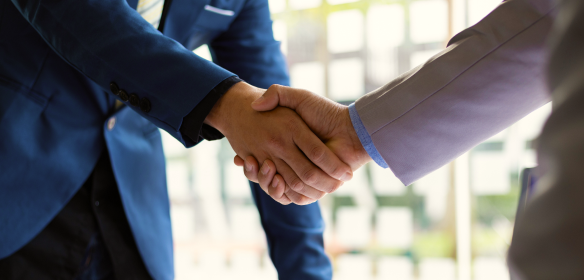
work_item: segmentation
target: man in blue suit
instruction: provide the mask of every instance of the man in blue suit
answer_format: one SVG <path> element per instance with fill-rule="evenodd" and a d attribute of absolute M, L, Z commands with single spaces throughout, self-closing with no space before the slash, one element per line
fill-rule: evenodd
<path fill-rule="evenodd" d="M 291 189 L 308 189 L 317 184 L 333 190 L 351 177 L 351 171 L 316 137 L 293 111 L 283 108 L 266 113 L 256 113 L 248 105 L 273 84 L 288 84 L 285 62 L 273 37 L 267 0 L 173 0 L 144 2 L 136 0 L 0 0 L 0 279 L 173 279 L 172 242 L 164 161 L 158 128 L 163 128 L 188 148 L 205 139 L 211 140 L 226 137 L 238 155 L 272 160 Z M 323 249 L 322 232 L 324 227 L 317 203 L 306 206 L 281 206 L 263 192 L 257 184 L 252 184 L 252 192 L 266 233 L 271 257 L 282 279 L 329 279 L 332 270 Z M 325 194 L 317 191 L 306 197 L 291 193 L 280 202 L 302 204 Z M 215 64 L 194 55 L 191 50 L 205 43 L 209 44 Z"/>

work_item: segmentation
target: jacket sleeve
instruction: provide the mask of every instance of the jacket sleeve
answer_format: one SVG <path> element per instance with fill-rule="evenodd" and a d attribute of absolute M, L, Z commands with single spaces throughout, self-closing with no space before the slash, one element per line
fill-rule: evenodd
<path fill-rule="evenodd" d="M 395 80 L 356 101 L 356 109 L 374 144 L 389 167 L 402 182 L 407 185 L 449 162 L 482 141 L 502 130 L 549 101 L 545 79 L 546 40 L 553 18 L 554 3 L 549 0 L 509 0 L 500 5 L 479 23 L 463 31 L 452 38 L 447 48 L 422 65 L 404 74 Z"/>
<path fill-rule="evenodd" d="M 110 93 L 110 86 L 112 82 L 129 94 L 134 92 L 139 98 L 148 100 L 150 107 L 143 110 L 132 106 L 138 113 L 169 133 L 188 147 L 195 144 L 179 132 L 184 117 L 219 83 L 234 74 L 197 56 L 175 41 L 163 35 L 147 22 L 123 0 L 63 0 L 59 1 L 43 0 L 11 0 L 26 19 L 55 52 L 72 66 Z"/>

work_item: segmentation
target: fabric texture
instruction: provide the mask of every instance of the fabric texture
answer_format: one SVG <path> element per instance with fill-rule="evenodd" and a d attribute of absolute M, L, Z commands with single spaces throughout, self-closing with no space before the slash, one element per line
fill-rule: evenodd
<path fill-rule="evenodd" d="M 198 143 L 203 140 L 217 140 L 223 138 L 223 134 L 214 128 L 204 123 L 204 121 L 216 102 L 234 85 L 242 80 L 236 76 L 228 78 L 215 87 L 184 119 L 183 125 L 181 127 L 181 133 L 188 136 L 193 142 Z"/>
<path fill-rule="evenodd" d="M 349 112 L 352 124 L 361 143 L 366 151 L 376 164 L 384 168 L 388 168 L 387 164 L 381 155 L 376 148 L 372 141 L 370 136 L 362 122 L 356 109 L 354 103 L 349 105 Z"/>
<path fill-rule="evenodd" d="M 29 243 L 7 258 L 0 260 L 0 274 L 4 280 L 19 279 L 65 279 L 88 280 L 117 279 L 151 279 L 142 261 L 134 240 L 123 209 L 108 155 L 105 151 L 101 156 L 91 175 L 81 188 L 50 223 Z"/>

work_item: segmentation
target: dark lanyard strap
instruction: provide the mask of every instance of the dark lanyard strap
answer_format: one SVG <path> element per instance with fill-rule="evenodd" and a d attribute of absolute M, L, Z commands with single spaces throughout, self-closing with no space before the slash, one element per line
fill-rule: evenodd
<path fill-rule="evenodd" d="M 164 0 L 163 9 L 160 20 L 158 28 L 159 31 L 163 33 L 164 28 L 167 15 L 171 4 L 172 0 Z"/>

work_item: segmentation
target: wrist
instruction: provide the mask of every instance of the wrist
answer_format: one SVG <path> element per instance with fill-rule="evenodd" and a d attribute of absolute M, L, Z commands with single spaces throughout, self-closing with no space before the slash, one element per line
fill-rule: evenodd
<path fill-rule="evenodd" d="M 220 131 L 222 133 L 227 136 L 230 130 L 230 126 L 236 118 L 240 118 L 244 111 L 252 111 L 251 106 L 244 106 L 249 105 L 256 99 L 263 94 L 263 90 L 252 86 L 244 82 L 239 82 L 234 85 L 217 101 L 204 121 L 204 123 L 209 125 Z"/>
<path fill-rule="evenodd" d="M 366 150 L 361 141 L 354 126 L 350 115 L 350 111 L 348 106 L 342 106 L 340 113 L 341 117 L 339 119 L 343 121 L 341 127 L 343 127 L 345 135 L 347 135 L 353 145 L 353 149 L 355 154 L 359 161 L 366 162 L 371 161 L 372 159 Z"/>

